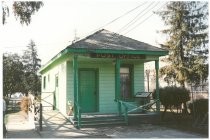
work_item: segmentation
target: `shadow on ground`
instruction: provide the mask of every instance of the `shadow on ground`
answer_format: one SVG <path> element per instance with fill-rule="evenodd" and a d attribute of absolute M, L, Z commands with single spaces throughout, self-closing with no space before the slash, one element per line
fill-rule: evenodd
<path fill-rule="evenodd" d="M 135 122 L 130 123 L 127 127 L 127 125 L 109 125 L 85 127 L 78 130 L 60 113 L 55 111 L 50 111 L 48 112 L 44 112 L 43 115 L 43 122 L 42 131 L 38 131 L 42 139 L 43 138 L 208 138 L 208 134 L 198 133 L 197 131 L 193 131 L 191 123 L 192 123 L 189 118 L 189 116 L 181 119 L 182 118 L 174 119 L 173 117 L 170 113 L 166 115 L 166 117 L 164 121 L 154 122 L 150 124 L 147 122 L 151 122 L 149 120 L 145 121 L 143 120 Z M 38 124 L 36 124 L 36 128 L 40 128 Z M 143 119 L 141 118 L 137 118 L 138 121 L 138 119 Z"/>

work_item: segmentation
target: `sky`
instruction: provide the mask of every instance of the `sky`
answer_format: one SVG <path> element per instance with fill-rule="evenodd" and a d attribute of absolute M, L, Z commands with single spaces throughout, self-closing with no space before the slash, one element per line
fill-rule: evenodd
<path fill-rule="evenodd" d="M 164 36 L 157 32 L 165 27 L 159 16 L 153 13 L 155 11 L 161 9 L 166 2 L 162 1 L 153 1 L 131 0 L 58 0 L 47 0 L 43 1 L 44 5 L 39 11 L 32 16 L 32 21 L 28 26 L 22 25 L 16 20 L 11 13 L 6 24 L 1 26 L 1 33 L 0 31 L 1 38 L 0 45 L 3 53 L 8 52 L 17 53 L 22 54 L 31 39 L 35 42 L 37 48 L 38 56 L 41 60 L 42 65 L 46 64 L 49 60 L 66 47 L 71 44 L 75 37 L 82 38 L 93 33 L 98 30 L 103 28 L 108 30 L 152 45 L 159 47 L 159 44 L 164 42 Z"/>

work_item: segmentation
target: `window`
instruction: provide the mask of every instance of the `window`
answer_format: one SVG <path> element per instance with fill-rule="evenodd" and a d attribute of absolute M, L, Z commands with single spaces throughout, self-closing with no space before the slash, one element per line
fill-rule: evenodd
<path fill-rule="evenodd" d="M 56 74 L 55 82 L 55 86 L 58 87 L 59 86 L 59 82 L 58 77 Z"/>
<path fill-rule="evenodd" d="M 127 100 L 132 99 L 133 95 L 132 97 L 133 93 L 132 95 L 132 67 L 128 66 L 124 66 L 120 68 L 120 79 L 121 93 L 121 97 L 123 100 Z"/>
<path fill-rule="evenodd" d="M 46 76 L 44 76 L 43 79 L 43 89 L 47 88 L 46 87 Z"/>
<path fill-rule="evenodd" d="M 50 82 L 50 75 L 48 73 L 48 82 Z"/>

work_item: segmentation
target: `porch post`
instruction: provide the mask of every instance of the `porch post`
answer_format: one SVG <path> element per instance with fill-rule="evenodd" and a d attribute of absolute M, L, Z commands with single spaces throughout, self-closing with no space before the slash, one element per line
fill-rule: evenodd
<path fill-rule="evenodd" d="M 159 72 L 158 74 L 159 70 L 159 59 L 157 60 L 155 60 L 155 64 L 156 74 L 156 99 L 158 99 L 157 104 L 156 102 L 156 106 L 157 112 L 160 112 L 160 106 L 159 93 Z"/>
<path fill-rule="evenodd" d="M 78 61 L 77 60 L 78 56 L 76 55 L 74 55 L 73 58 L 73 68 L 74 80 L 73 78 L 74 84 L 74 110 L 73 108 L 74 112 L 74 119 L 76 119 L 77 113 L 77 107 L 76 103 L 78 103 Z"/>
<path fill-rule="evenodd" d="M 120 59 L 118 58 L 116 58 L 116 63 L 115 68 L 116 72 L 115 75 L 115 100 L 120 100 L 121 99 L 120 90 Z M 121 115 L 121 104 L 122 103 L 118 102 L 118 107 L 119 115 Z"/>

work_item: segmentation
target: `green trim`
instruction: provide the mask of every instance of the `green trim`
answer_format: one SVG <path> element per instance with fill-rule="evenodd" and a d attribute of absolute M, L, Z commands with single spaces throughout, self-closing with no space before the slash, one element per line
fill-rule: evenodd
<path fill-rule="evenodd" d="M 116 60 L 115 69 L 115 99 L 121 99 L 120 90 L 120 67 L 121 63 L 120 65 L 121 61 L 121 60 L 117 58 Z"/>
<path fill-rule="evenodd" d="M 96 90 L 97 94 L 96 92 L 97 96 L 96 99 L 97 97 L 96 105 L 97 103 L 97 108 L 96 108 L 99 113 L 99 69 L 97 69 L 99 68 L 95 69 L 96 75 Z"/>
<path fill-rule="evenodd" d="M 50 60 L 46 65 L 42 66 L 40 70 L 39 69 L 39 73 L 43 74 L 44 73 L 58 64 L 59 64 L 67 59 L 71 58 L 73 57 L 69 55 L 65 53 L 66 54 L 63 54 L 53 58 L 52 60 L 51 58 L 51 62 Z"/>
<path fill-rule="evenodd" d="M 74 82 L 74 117 L 76 120 L 77 112 L 77 107 L 76 109 L 78 103 L 79 106 L 79 104 L 78 100 L 79 101 L 78 97 L 79 99 L 78 92 L 78 61 L 77 60 L 78 56 L 76 55 L 74 55 L 73 60 L 73 68 L 74 80 L 73 78 Z"/>
<path fill-rule="evenodd" d="M 163 55 L 167 55 L 168 53 L 169 52 L 164 50 L 162 51 L 155 51 L 139 50 L 117 50 L 101 49 L 94 49 L 78 48 L 67 48 L 68 52 L 77 53 L 104 53 L 119 54 L 139 54 L 154 55 L 158 55 L 162 56 Z"/>
<path fill-rule="evenodd" d="M 117 101 L 121 99 L 120 90 L 120 70 L 121 60 L 117 58 L 116 57 L 115 71 L 115 100 L 117 100 Z M 121 105 L 118 101 L 118 108 L 119 116 L 121 116 Z"/>
<path fill-rule="evenodd" d="M 159 94 L 159 72 L 158 74 L 159 70 L 159 60 L 155 60 L 155 64 L 156 74 L 156 97 L 157 101 L 156 106 L 157 112 L 160 112 L 160 107 Z"/>
<path fill-rule="evenodd" d="M 131 65 L 130 69 L 131 71 L 131 87 L 132 97 L 133 99 L 135 95 L 134 90 L 134 65 Z"/>
<path fill-rule="evenodd" d="M 168 51 L 165 50 L 161 51 L 155 51 L 139 50 L 116 50 L 100 49 L 94 49 L 78 48 L 65 48 L 64 50 L 59 53 L 49 61 L 48 60 L 47 64 L 42 67 L 39 71 L 40 74 L 44 73 L 45 69 L 48 68 L 50 67 L 48 66 L 54 65 L 54 63 L 58 62 L 59 64 L 60 60 L 59 62 L 57 61 L 61 59 L 62 58 L 70 57 L 67 55 L 66 57 L 62 57 L 68 53 L 81 54 L 98 53 L 102 53 L 119 54 L 142 54 L 149 55 L 160 56 L 164 56 L 168 54 Z"/>

